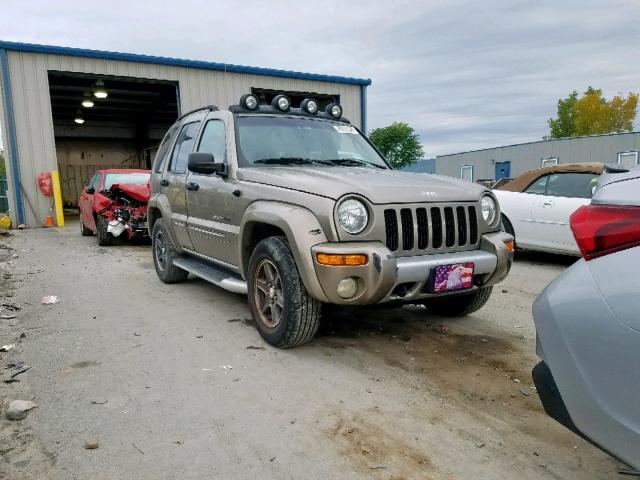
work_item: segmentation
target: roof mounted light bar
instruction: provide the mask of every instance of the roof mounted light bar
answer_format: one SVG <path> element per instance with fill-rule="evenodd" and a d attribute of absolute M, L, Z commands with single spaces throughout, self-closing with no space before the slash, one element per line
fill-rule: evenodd
<path fill-rule="evenodd" d="M 271 102 L 270 105 L 260 104 L 257 96 L 249 92 L 241 97 L 238 105 L 230 106 L 229 110 L 235 113 L 247 112 L 268 113 L 285 113 L 298 116 L 315 116 L 337 120 L 346 123 L 350 123 L 348 119 L 342 117 L 343 109 L 338 103 L 332 102 L 321 112 L 318 100 L 312 97 L 304 98 L 300 104 L 300 108 L 292 108 L 290 98 L 283 94 L 276 95 Z"/>

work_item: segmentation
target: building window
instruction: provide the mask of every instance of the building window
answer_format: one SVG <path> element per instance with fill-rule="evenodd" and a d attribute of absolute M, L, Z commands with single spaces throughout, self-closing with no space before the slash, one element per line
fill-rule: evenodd
<path fill-rule="evenodd" d="M 460 177 L 461 179 L 466 181 L 473 182 L 473 166 L 471 165 L 468 165 L 460 167 Z"/>
<path fill-rule="evenodd" d="M 618 153 L 618 163 L 623 167 L 633 167 L 638 165 L 638 151 L 634 152 L 626 152 Z"/>
<path fill-rule="evenodd" d="M 553 166 L 558 165 L 558 158 L 545 158 L 543 159 L 542 160 L 542 167 L 549 167 Z"/>

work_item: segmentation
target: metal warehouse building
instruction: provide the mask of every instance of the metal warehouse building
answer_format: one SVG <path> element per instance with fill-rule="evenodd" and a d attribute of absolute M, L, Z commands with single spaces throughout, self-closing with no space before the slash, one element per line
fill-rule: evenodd
<path fill-rule="evenodd" d="M 345 117 L 362 130 L 366 128 L 366 88 L 370 80 L 142 55 L 0 41 L 0 76 L 2 96 L 0 116 L 3 143 L 7 158 L 8 192 L 13 224 L 41 226 L 52 207 L 52 200 L 39 192 L 37 176 L 44 171 L 59 170 L 65 207 L 75 208 L 82 185 L 100 168 L 149 168 L 156 148 L 165 131 L 181 113 L 205 105 L 214 104 L 221 108 L 237 103 L 242 93 L 253 92 L 267 102 L 279 91 L 289 95 L 295 107 L 305 96 L 315 96 L 322 106 L 335 101 L 342 105 Z"/>
<path fill-rule="evenodd" d="M 440 156 L 436 158 L 436 173 L 473 181 L 516 177 L 528 170 L 557 164 L 593 162 L 616 163 L 626 166 L 638 165 L 640 148 L 640 132 L 623 133 L 578 137 L 539 141 Z"/>

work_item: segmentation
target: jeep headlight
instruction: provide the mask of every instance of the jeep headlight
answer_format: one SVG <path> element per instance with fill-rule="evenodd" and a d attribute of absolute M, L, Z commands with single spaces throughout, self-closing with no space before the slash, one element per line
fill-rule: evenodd
<path fill-rule="evenodd" d="M 498 210 L 496 202 L 491 196 L 485 195 L 481 200 L 481 210 L 484 221 L 490 226 L 495 226 L 497 218 L 497 210 Z"/>
<path fill-rule="evenodd" d="M 362 232 L 367 226 L 369 218 L 367 209 L 361 201 L 354 199 L 347 199 L 341 203 L 337 211 L 338 222 L 343 229 L 348 233 L 354 235 Z"/>

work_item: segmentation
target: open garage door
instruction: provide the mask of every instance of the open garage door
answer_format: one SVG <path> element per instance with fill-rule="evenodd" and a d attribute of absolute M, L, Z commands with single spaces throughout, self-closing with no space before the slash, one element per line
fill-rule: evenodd
<path fill-rule="evenodd" d="M 60 173 L 63 200 L 65 208 L 76 208 L 80 191 L 96 170 L 108 168 L 150 168 L 157 147 L 167 129 L 178 118 L 178 83 L 134 78 L 57 72 L 50 71 L 48 75 L 52 109 L 58 168 Z"/>

